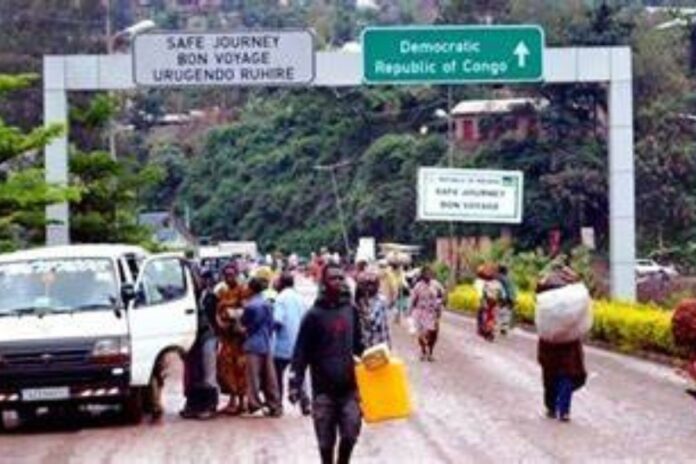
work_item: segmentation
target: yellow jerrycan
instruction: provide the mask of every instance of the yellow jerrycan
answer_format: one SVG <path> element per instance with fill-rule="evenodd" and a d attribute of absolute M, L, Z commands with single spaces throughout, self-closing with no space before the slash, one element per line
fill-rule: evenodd
<path fill-rule="evenodd" d="M 360 398 L 361 407 L 365 421 L 369 423 L 374 423 L 389 420 L 409 417 L 412 412 L 407 376 L 406 367 L 403 361 L 396 357 L 390 357 L 389 362 L 377 368 L 370 369 L 363 363 L 356 364 L 356 374 Z"/>

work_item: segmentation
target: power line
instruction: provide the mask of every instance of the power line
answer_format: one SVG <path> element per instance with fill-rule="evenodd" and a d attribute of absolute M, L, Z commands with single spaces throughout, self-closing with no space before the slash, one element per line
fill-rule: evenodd
<path fill-rule="evenodd" d="M 350 257 L 350 247 L 345 223 L 345 219 L 341 200 L 338 188 L 338 184 L 335 171 L 340 168 L 349 166 L 351 163 L 350 159 L 327 165 L 315 165 L 313 169 L 320 171 L 328 171 L 331 177 L 333 189 L 335 194 L 339 218 L 341 225 L 346 257 Z"/>

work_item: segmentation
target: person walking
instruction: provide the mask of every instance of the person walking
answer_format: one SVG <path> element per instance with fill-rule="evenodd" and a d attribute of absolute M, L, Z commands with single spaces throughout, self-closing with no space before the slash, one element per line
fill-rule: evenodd
<path fill-rule="evenodd" d="M 368 270 L 363 273 L 357 287 L 356 300 L 359 316 L 363 344 L 366 349 L 379 344 L 384 343 L 391 346 L 386 300 L 379 292 L 379 276 L 375 271 Z"/>
<path fill-rule="evenodd" d="M 303 318 L 293 357 L 289 396 L 292 403 L 300 401 L 306 370 L 309 366 L 311 373 L 313 402 L 312 411 L 315 430 L 322 464 L 333 464 L 337 439 L 341 437 L 338 446 L 338 464 L 346 464 L 350 462 L 351 455 L 360 433 L 362 420 L 358 399 L 354 357 L 362 354 L 363 346 L 357 312 L 351 302 L 343 270 L 335 264 L 328 264 L 322 273 L 320 293 L 313 307 Z"/>
<path fill-rule="evenodd" d="M 578 339 L 565 342 L 554 342 L 540 338 L 538 342 L 537 357 L 542 369 L 542 375 L 544 391 L 544 402 L 547 417 L 556 418 L 564 422 L 569 422 L 572 403 L 572 397 L 575 391 L 583 387 L 587 379 L 582 341 Z M 551 272 L 541 278 L 537 285 L 536 291 L 537 295 L 580 282 L 581 278 L 572 268 L 564 264 L 557 264 L 552 267 Z"/>
<path fill-rule="evenodd" d="M 378 262 L 379 268 L 379 275 L 380 287 L 379 291 L 385 299 L 388 310 L 392 309 L 396 300 L 396 291 L 392 272 L 389 264 L 386 259 L 383 259 Z"/>
<path fill-rule="evenodd" d="M 294 275 L 286 270 L 280 276 L 278 280 L 278 294 L 274 306 L 274 329 L 275 333 L 274 346 L 274 362 L 278 384 L 279 396 L 282 402 L 284 390 L 284 380 L 285 372 L 290 364 L 297 339 L 302 318 L 307 310 L 300 295 L 295 288 Z M 300 392 L 300 404 L 303 415 L 309 415 L 311 411 L 309 399 L 304 388 Z"/>
<path fill-rule="evenodd" d="M 478 334 L 488 341 L 493 341 L 495 337 L 498 315 L 503 298 L 503 287 L 499 280 L 497 280 L 498 268 L 493 263 L 488 263 L 481 266 L 477 272 L 479 280 L 476 286 L 479 292 L 479 309 L 477 315 Z"/>
<path fill-rule="evenodd" d="M 415 322 L 421 354 L 421 361 L 434 361 L 433 351 L 437 341 L 439 329 L 439 320 L 442 314 L 445 297 L 445 292 L 444 288 L 438 281 L 434 279 L 434 273 L 430 267 L 424 266 L 421 271 L 420 279 L 414 288 L 412 293 L 411 308 L 411 314 Z"/>
<path fill-rule="evenodd" d="M 250 297 L 244 306 L 241 322 L 247 335 L 243 347 L 246 360 L 248 413 L 252 414 L 265 408 L 264 414 L 274 417 L 282 417 L 282 409 L 278 389 L 278 384 L 272 355 L 273 307 L 263 294 L 268 284 L 264 279 L 254 277 L 249 282 Z M 262 392 L 265 403 L 259 398 Z"/>
<path fill-rule="evenodd" d="M 194 344 L 186 355 L 185 364 L 185 389 L 186 403 L 179 415 L 184 419 L 208 419 L 213 417 L 217 411 L 218 395 L 216 357 L 217 353 L 217 338 L 214 324 L 217 306 L 217 298 L 214 292 L 215 281 L 213 270 L 206 269 L 201 272 L 199 285 L 198 330 Z"/>
<path fill-rule="evenodd" d="M 273 305 L 274 302 L 277 297 L 278 293 L 275 287 L 276 279 L 276 274 L 271 267 L 267 266 L 262 266 L 257 269 L 254 273 L 253 277 L 263 280 L 266 284 L 263 293 L 264 298 L 268 301 Z"/>
<path fill-rule="evenodd" d="M 240 320 L 244 303 L 250 296 L 248 287 L 238 282 L 238 273 L 235 265 L 229 264 L 223 270 L 224 281 L 216 287 L 215 292 L 218 301 L 217 305 L 216 318 L 219 329 L 219 335 L 220 347 L 217 360 L 218 377 L 222 392 L 230 395 L 229 403 L 221 412 L 231 415 L 240 415 L 246 408 L 246 362 L 242 346 L 245 338 Z"/>
<path fill-rule="evenodd" d="M 505 336 L 512 327 L 514 315 L 514 311 L 516 299 L 516 289 L 508 274 L 508 270 L 507 266 L 501 265 L 498 268 L 498 276 L 497 278 L 500 283 L 502 291 L 502 296 L 498 315 L 500 331 L 501 335 Z"/>
<path fill-rule="evenodd" d="M 408 317 L 409 299 L 410 288 L 406 278 L 405 263 L 404 261 L 398 261 L 393 266 L 393 275 L 394 279 L 396 300 L 395 301 L 395 322 L 400 325 L 401 317 Z"/>

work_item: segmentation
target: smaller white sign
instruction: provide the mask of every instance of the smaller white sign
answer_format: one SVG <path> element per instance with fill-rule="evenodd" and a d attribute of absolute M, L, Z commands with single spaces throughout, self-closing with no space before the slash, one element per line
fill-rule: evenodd
<path fill-rule="evenodd" d="M 596 248 L 595 232 L 593 227 L 582 227 L 581 230 L 581 237 L 583 246 L 584 246 L 590 250 L 595 250 Z"/>
<path fill-rule="evenodd" d="M 310 84 L 315 76 L 314 36 L 309 30 L 259 31 L 220 33 L 155 33 L 136 36 L 133 45 L 133 64 L 134 80 L 137 85 L 155 87 L 222 86 L 274 86 Z"/>
<path fill-rule="evenodd" d="M 523 173 L 519 171 L 504 171 L 434 168 L 420 168 L 418 176 L 418 221 L 451 221 L 485 223 L 499 223 L 518 224 L 522 222 L 523 195 Z"/>

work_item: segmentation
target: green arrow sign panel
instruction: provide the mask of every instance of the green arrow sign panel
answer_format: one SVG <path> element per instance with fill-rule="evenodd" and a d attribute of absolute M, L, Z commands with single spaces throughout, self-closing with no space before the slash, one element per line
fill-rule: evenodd
<path fill-rule="evenodd" d="M 369 84 L 447 83 L 504 82 L 537 82 L 543 79 L 543 60 L 544 32 L 539 26 L 433 26 L 429 27 L 382 27 L 368 28 L 364 31 L 362 40 L 364 67 L 364 81 Z"/>

